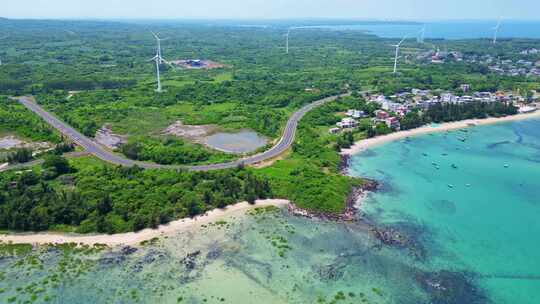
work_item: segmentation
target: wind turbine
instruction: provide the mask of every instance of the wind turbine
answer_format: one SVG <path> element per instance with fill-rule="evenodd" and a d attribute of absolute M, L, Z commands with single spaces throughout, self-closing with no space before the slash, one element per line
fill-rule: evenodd
<path fill-rule="evenodd" d="M 286 54 L 289 54 L 289 39 L 290 33 L 292 29 L 293 28 L 289 28 L 286 34 L 285 33 L 286 39 Z"/>
<path fill-rule="evenodd" d="M 426 25 L 424 25 L 422 29 L 418 32 L 417 42 L 423 44 L 425 39 Z"/>
<path fill-rule="evenodd" d="M 160 78 L 160 64 L 165 63 L 169 63 L 163 59 L 161 51 L 161 41 L 163 41 L 167 39 L 167 38 L 164 39 L 159 37 L 158 35 L 153 32 L 152 31 L 152 35 L 153 35 L 157 42 L 157 46 L 156 55 L 149 61 L 155 61 L 156 66 L 157 82 L 157 87 L 156 92 L 160 93 L 162 92 L 162 88 Z"/>
<path fill-rule="evenodd" d="M 286 40 L 286 54 L 289 54 L 289 40 L 292 29 L 293 30 L 306 28 L 304 27 L 289 27 L 287 33 L 285 34 Z"/>
<path fill-rule="evenodd" d="M 393 72 L 395 75 L 397 72 L 397 65 L 399 56 L 399 52 L 401 44 L 407 39 L 407 36 L 406 36 L 396 45 L 391 45 L 396 48 L 395 55 L 394 67 Z"/>
<path fill-rule="evenodd" d="M 501 23 L 501 19 L 499 19 L 497 25 L 493 28 L 491 29 L 495 31 L 494 32 L 493 44 L 496 44 L 497 42 L 497 37 L 500 29 Z"/>

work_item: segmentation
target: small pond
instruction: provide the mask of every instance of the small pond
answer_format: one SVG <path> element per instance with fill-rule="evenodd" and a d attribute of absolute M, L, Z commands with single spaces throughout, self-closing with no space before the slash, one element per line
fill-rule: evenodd
<path fill-rule="evenodd" d="M 248 130 L 244 130 L 234 133 L 217 133 L 206 138 L 205 143 L 210 147 L 214 149 L 228 153 L 240 154 L 253 152 L 267 144 L 267 139 L 258 135 L 256 132 Z"/>

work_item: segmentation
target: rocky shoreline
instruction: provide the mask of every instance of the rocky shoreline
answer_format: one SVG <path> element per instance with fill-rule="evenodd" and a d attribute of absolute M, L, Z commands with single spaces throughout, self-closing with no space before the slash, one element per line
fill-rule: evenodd
<path fill-rule="evenodd" d="M 291 202 L 288 206 L 288 212 L 294 216 L 304 217 L 311 219 L 317 219 L 336 222 L 361 222 L 365 224 L 370 234 L 379 241 L 383 245 L 404 249 L 411 249 L 414 256 L 420 258 L 422 254 L 419 251 L 413 240 L 405 233 L 391 227 L 380 227 L 363 218 L 358 216 L 358 202 L 369 193 L 377 191 L 380 185 L 377 181 L 364 178 L 362 186 L 353 187 L 346 201 L 346 206 L 344 212 L 340 214 L 321 212 L 308 211 L 297 206 Z M 351 155 L 346 154 L 342 154 L 338 169 L 341 174 L 348 175 L 348 171 L 351 163 Z"/>
<path fill-rule="evenodd" d="M 348 175 L 348 170 L 350 166 L 351 159 L 351 155 L 346 154 L 342 154 L 338 166 L 338 171 L 343 175 Z"/>
<path fill-rule="evenodd" d="M 345 210 L 341 214 L 337 214 L 325 212 L 308 211 L 297 206 L 291 202 L 288 206 L 289 213 L 293 215 L 313 219 L 320 219 L 329 221 L 344 222 L 350 222 L 358 220 L 356 216 L 358 212 L 357 203 L 361 198 L 365 197 L 367 193 L 376 191 L 378 187 L 379 183 L 373 180 L 365 179 L 361 186 L 353 187 L 348 197 L 347 197 Z"/>

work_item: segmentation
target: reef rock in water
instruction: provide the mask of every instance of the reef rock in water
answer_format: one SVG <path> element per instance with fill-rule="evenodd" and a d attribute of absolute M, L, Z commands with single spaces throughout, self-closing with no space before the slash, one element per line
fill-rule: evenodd
<path fill-rule="evenodd" d="M 488 303 L 487 299 L 481 290 L 477 288 L 473 282 L 472 275 L 462 272 L 441 271 L 437 272 L 425 272 L 417 274 L 416 279 L 419 284 L 431 297 L 431 303 L 436 304 L 481 304 Z"/>

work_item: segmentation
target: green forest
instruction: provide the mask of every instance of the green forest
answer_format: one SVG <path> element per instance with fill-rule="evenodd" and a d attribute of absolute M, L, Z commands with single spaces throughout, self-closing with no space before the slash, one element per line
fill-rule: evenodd
<path fill-rule="evenodd" d="M 34 141 L 45 141 L 55 143 L 61 142 L 61 136 L 40 118 L 30 112 L 16 101 L 0 96 L 0 134 L 10 133 L 14 133 L 24 138 Z"/>
<path fill-rule="evenodd" d="M 0 228 L 23 231 L 58 230 L 63 231 L 115 233 L 138 230 L 163 224 L 175 219 L 194 216 L 216 208 L 221 208 L 239 201 L 248 201 L 253 203 L 256 199 L 270 197 L 272 193 L 268 181 L 255 175 L 249 170 L 242 168 L 220 172 L 197 173 L 178 171 L 143 170 L 139 168 L 130 168 L 110 167 L 90 158 L 78 159 L 70 162 L 59 156 L 49 156 L 40 168 L 21 174 L 11 172 L 0 175 L 0 187 L 3 191 L 0 195 Z"/>

